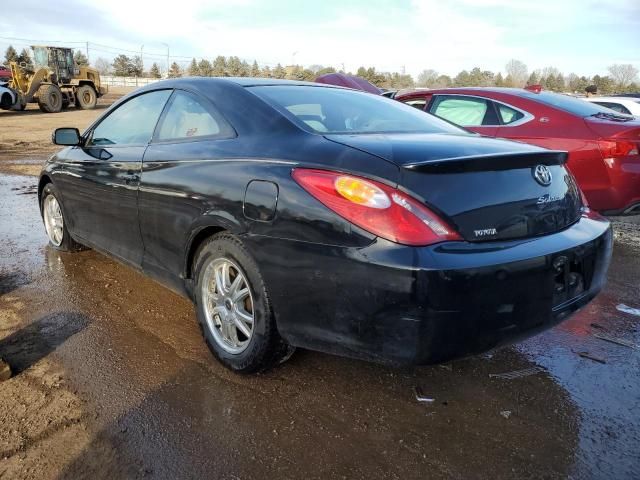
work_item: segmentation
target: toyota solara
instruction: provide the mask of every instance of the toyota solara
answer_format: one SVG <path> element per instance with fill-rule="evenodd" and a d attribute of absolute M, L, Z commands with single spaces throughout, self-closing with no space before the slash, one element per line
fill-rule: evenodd
<path fill-rule="evenodd" d="M 474 354 L 523 338 L 554 325 L 589 302 L 602 289 L 611 254 L 612 236 L 609 223 L 587 207 L 573 178 L 565 167 L 566 153 L 508 141 L 480 137 L 402 103 L 379 96 L 327 85 L 260 79 L 183 78 L 155 83 L 120 99 L 81 135 L 75 128 L 57 129 L 53 136 L 54 143 L 67 146 L 48 161 L 41 174 L 38 191 L 43 221 L 52 247 L 72 252 L 86 246 L 104 252 L 193 299 L 206 344 L 224 365 L 238 372 L 257 372 L 284 360 L 298 347 L 390 363 L 427 364 Z"/>

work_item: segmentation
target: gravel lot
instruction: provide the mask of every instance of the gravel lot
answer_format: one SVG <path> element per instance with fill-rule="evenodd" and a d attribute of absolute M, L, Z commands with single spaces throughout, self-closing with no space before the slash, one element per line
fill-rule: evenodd
<path fill-rule="evenodd" d="M 640 316 L 618 309 L 619 304 L 640 309 L 640 223 L 637 218 L 616 222 L 615 252 L 606 289 L 592 304 L 558 327 L 525 342 L 490 354 L 435 367 L 396 369 L 302 350 L 269 374 L 247 378 L 231 374 L 214 361 L 201 340 L 191 303 L 132 270 L 91 250 L 67 255 L 48 248 L 36 201 L 35 188 L 40 165 L 55 148 L 49 143 L 52 129 L 59 126 L 87 126 L 101 111 L 71 111 L 45 115 L 31 108 L 26 113 L 0 112 L 0 356 L 10 364 L 14 377 L 0 384 L 0 479 L 97 478 L 387 478 L 636 478 L 640 469 L 640 350 L 596 338 L 603 334 L 640 345 Z M 489 377 L 493 374 L 528 369 L 531 375 L 510 379 Z M 414 387 L 435 400 L 429 404 L 416 402 Z M 102 101 L 101 108 L 118 96 L 113 94 Z"/>

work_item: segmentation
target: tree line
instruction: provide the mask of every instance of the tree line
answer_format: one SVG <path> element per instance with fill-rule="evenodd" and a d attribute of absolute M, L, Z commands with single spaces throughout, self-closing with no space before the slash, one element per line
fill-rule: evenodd
<path fill-rule="evenodd" d="M 640 87 L 637 68 L 630 64 L 614 64 L 608 67 L 609 75 L 580 76 L 575 73 L 564 74 L 557 68 L 551 66 L 529 72 L 526 65 L 518 60 L 511 60 L 505 66 L 506 76 L 500 72 L 496 73 L 476 67 L 469 71 L 463 70 L 454 77 L 439 74 L 436 70 L 425 70 L 419 74 L 415 87 L 433 88 L 489 86 L 504 87 L 522 87 L 530 85 L 541 85 L 543 89 L 558 92 L 583 93 L 588 86 L 595 85 L 599 94 L 627 93 L 635 93 L 640 92 Z"/>
<path fill-rule="evenodd" d="M 558 68 L 551 66 L 529 72 L 527 66 L 520 60 L 512 59 L 505 66 L 505 72 L 495 72 L 475 67 L 470 70 L 463 70 L 453 77 L 431 69 L 424 70 L 414 79 L 410 74 L 395 72 L 381 72 L 372 67 L 359 67 L 356 72 L 342 72 L 361 76 L 380 88 L 397 89 L 420 87 L 432 88 L 490 86 L 503 87 L 523 87 L 529 85 L 541 85 L 543 89 L 558 92 L 583 93 L 588 86 L 595 85 L 599 94 L 608 94 L 640 91 L 640 82 L 637 68 L 630 64 L 614 64 L 608 67 L 608 75 L 581 76 L 575 73 L 563 74 Z M 193 58 L 189 65 L 184 68 L 174 61 L 170 66 L 167 76 L 173 78 L 184 76 L 259 77 L 313 81 L 317 76 L 339 71 L 330 66 L 312 65 L 306 68 L 298 65 L 283 67 L 280 63 L 272 68 L 266 65 L 261 67 L 256 60 L 251 64 L 235 56 L 218 56 L 213 60 Z M 144 68 L 142 56 L 129 56 L 120 54 L 111 61 L 98 57 L 92 64 L 102 75 L 131 76 L 158 78 L 163 76 L 159 65 L 154 62 L 147 72 Z M 5 52 L 5 66 L 11 61 L 32 65 L 28 50 L 24 49 L 19 53 L 10 45 Z M 88 65 L 89 61 L 82 51 L 75 50 L 74 59 L 77 65 Z"/>

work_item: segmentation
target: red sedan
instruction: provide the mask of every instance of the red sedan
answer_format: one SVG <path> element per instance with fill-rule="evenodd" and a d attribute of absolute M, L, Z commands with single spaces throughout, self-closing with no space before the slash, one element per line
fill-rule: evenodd
<path fill-rule="evenodd" d="M 536 90 L 505 88 L 452 88 L 435 90 L 418 90 L 395 96 L 396 100 L 406 103 L 486 136 L 506 138 L 557 150 L 569 151 L 568 166 L 574 174 L 592 208 L 607 214 L 640 214 L 640 122 L 627 115 L 619 114 L 609 109 L 569 96 Z"/>
<path fill-rule="evenodd" d="M 0 82 L 8 82 L 11 78 L 11 72 L 7 67 L 0 65 Z"/>

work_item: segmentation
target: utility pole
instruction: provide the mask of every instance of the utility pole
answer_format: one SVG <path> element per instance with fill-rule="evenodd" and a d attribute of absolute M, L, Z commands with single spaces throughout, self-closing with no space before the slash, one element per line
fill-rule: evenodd
<path fill-rule="evenodd" d="M 142 71 L 144 71 L 144 66 L 143 53 L 144 45 L 145 44 L 141 45 L 140 56 Z"/>
<path fill-rule="evenodd" d="M 86 45 L 86 53 L 87 61 L 89 64 L 89 43 L 87 40 Z"/>

